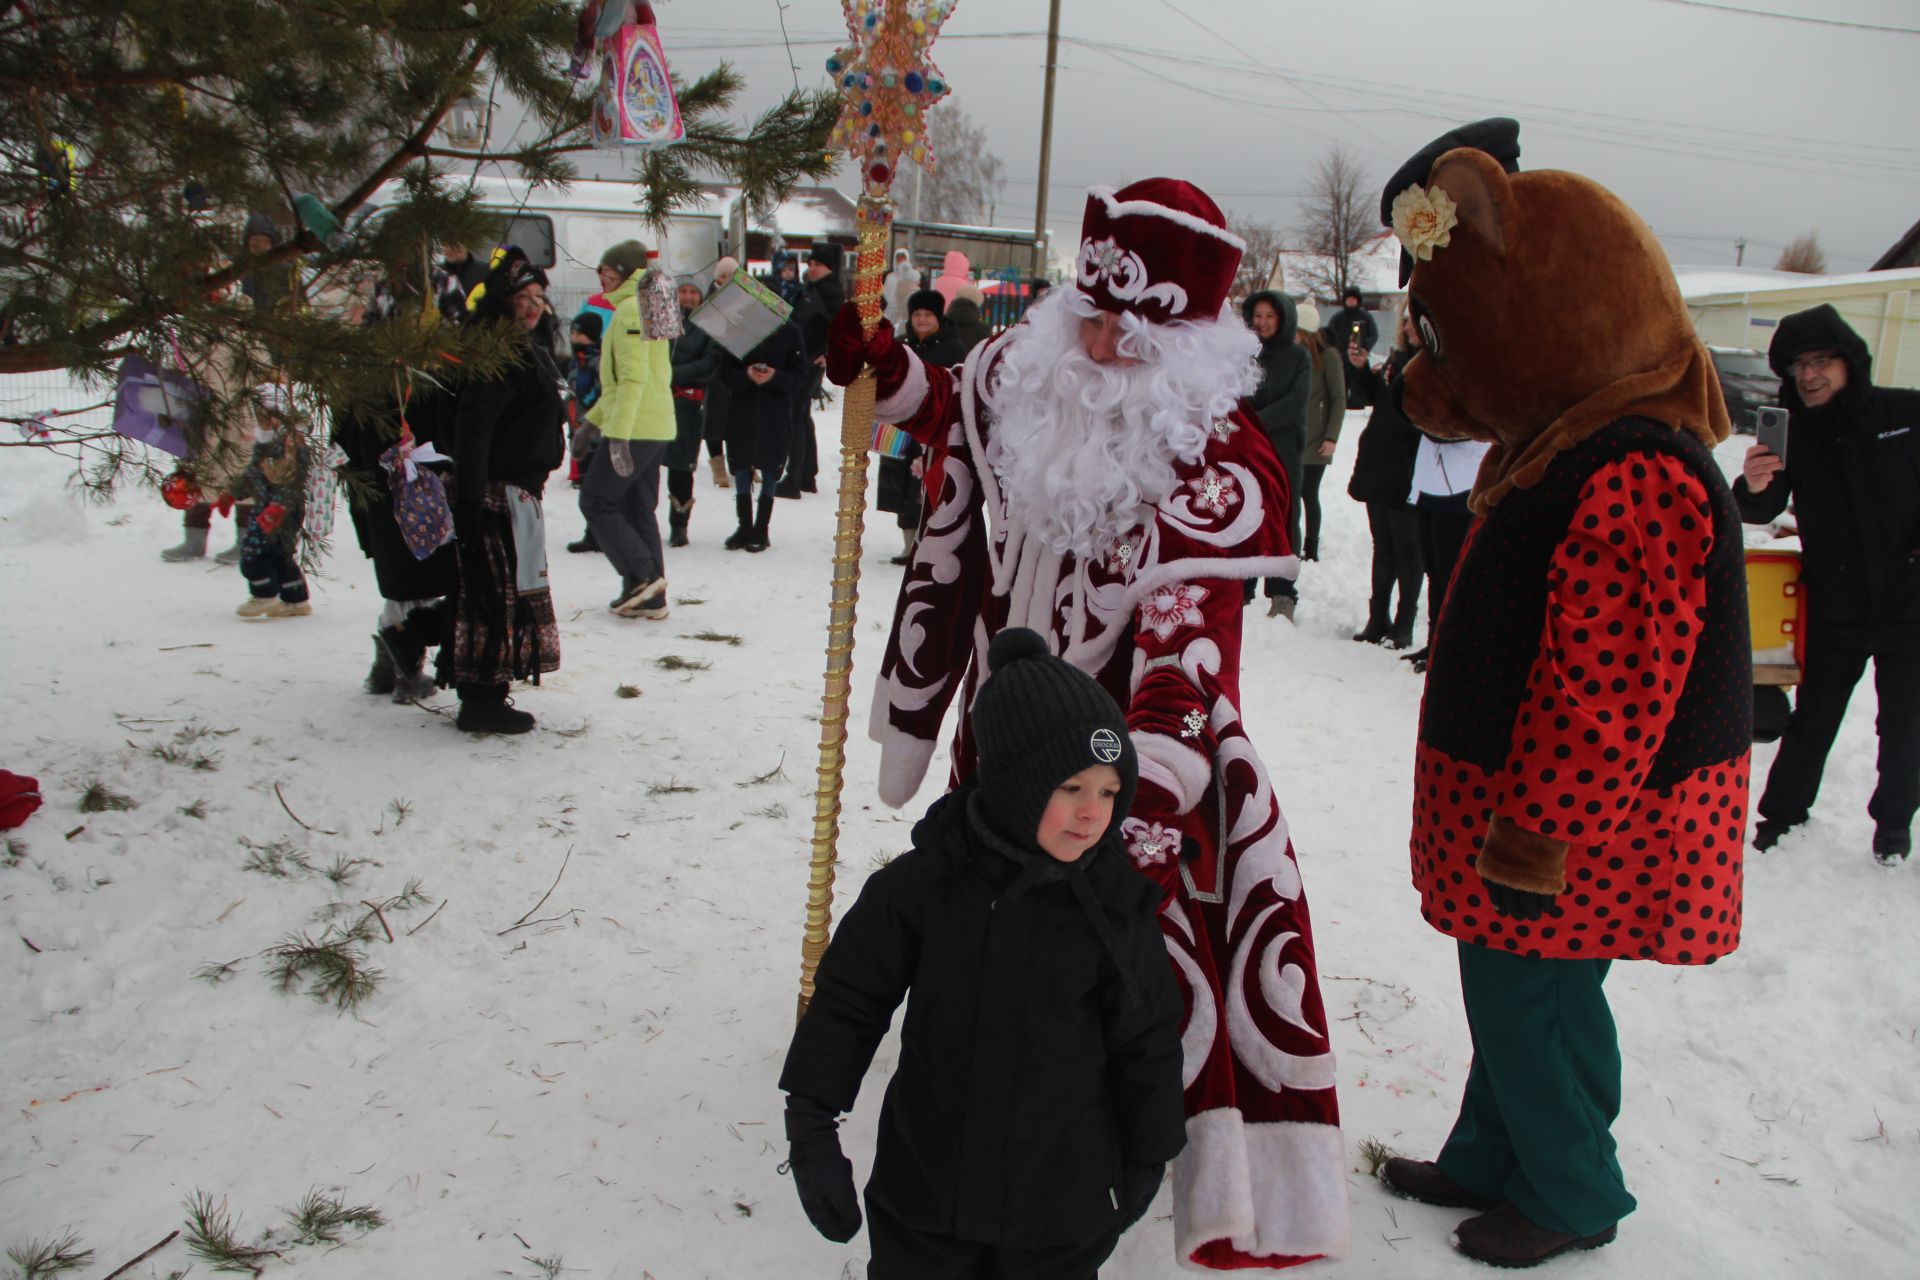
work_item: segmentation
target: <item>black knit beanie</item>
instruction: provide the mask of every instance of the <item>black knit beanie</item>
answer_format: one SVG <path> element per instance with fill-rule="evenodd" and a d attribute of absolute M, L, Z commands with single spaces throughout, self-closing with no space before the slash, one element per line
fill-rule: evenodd
<path fill-rule="evenodd" d="M 1031 845 L 1052 794 L 1061 783 L 1092 765 L 1109 764 L 1119 773 L 1120 787 L 1107 834 L 1112 835 L 1129 812 L 1137 780 L 1137 761 L 1124 718 L 1113 700 L 1091 676 L 1050 653 L 1040 635 L 1025 628 L 1006 628 L 993 639 L 988 652 L 989 676 L 977 693 L 970 722 L 978 752 L 977 795 L 986 817 L 1004 838 Z"/>
<path fill-rule="evenodd" d="M 937 290 L 924 289 L 913 292 L 909 297 L 907 307 L 908 314 L 920 310 L 929 311 L 937 317 L 944 319 L 946 304 L 944 297 Z"/>

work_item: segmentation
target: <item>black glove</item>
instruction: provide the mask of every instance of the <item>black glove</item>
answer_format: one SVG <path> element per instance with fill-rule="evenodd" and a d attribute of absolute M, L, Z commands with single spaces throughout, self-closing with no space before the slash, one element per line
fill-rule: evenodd
<path fill-rule="evenodd" d="M 1146 1213 L 1156 1195 L 1164 1177 L 1165 1164 L 1127 1162 L 1123 1173 L 1121 1204 L 1121 1232 L 1127 1230 Z"/>
<path fill-rule="evenodd" d="M 1554 900 L 1555 896 L 1522 890 L 1482 879 L 1482 883 L 1489 903 L 1497 912 L 1514 919 L 1531 921 L 1541 917 Z"/>
<path fill-rule="evenodd" d="M 784 1122 L 790 1146 L 788 1162 L 804 1212 L 818 1231 L 829 1240 L 845 1244 L 860 1230 L 862 1218 L 854 1185 L 852 1166 L 840 1149 L 835 1114 L 823 1104 L 802 1096 L 789 1094 Z"/>

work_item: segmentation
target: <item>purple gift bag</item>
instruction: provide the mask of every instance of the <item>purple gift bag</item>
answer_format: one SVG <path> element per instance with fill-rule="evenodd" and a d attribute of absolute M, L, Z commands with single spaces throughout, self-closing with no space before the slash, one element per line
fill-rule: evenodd
<path fill-rule="evenodd" d="M 182 459 L 190 453 L 184 429 L 196 402 L 206 397 L 204 389 L 186 374 L 161 371 L 139 354 L 130 354 L 124 359 L 119 374 L 112 428 L 117 433 Z"/>

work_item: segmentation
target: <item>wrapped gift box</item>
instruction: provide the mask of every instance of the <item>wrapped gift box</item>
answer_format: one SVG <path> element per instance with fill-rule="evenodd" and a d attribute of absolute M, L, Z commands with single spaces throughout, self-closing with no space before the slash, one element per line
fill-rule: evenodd
<path fill-rule="evenodd" d="M 744 271 L 738 271 L 727 284 L 714 293 L 688 318 L 733 355 L 742 359 L 786 322 L 791 313 L 790 305 Z"/>
<path fill-rule="evenodd" d="M 137 353 L 126 356 L 120 370 L 112 427 L 115 432 L 177 457 L 187 457 L 189 450 L 185 428 L 197 401 L 205 397 L 204 389 L 184 374 L 162 372 Z"/>

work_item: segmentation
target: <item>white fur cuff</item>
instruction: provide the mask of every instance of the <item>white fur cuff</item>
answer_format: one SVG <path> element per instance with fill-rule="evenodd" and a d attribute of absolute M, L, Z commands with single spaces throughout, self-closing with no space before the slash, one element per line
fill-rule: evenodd
<path fill-rule="evenodd" d="M 1174 798 L 1177 813 L 1186 814 L 1198 804 L 1212 780 L 1212 768 L 1207 758 L 1197 750 L 1159 734 L 1135 732 L 1130 734 L 1137 753 L 1140 779 L 1154 783 Z"/>
<path fill-rule="evenodd" d="M 912 800 L 924 779 L 936 746 L 934 741 L 917 738 L 885 722 L 886 705 L 883 692 L 878 699 L 869 727 L 869 737 L 881 745 L 881 760 L 877 782 L 878 794 L 883 803 L 896 810 Z"/>
<path fill-rule="evenodd" d="M 1227 1240 L 1237 1252 L 1255 1257 L 1344 1257 L 1350 1245 L 1344 1144 L 1339 1128 L 1330 1125 L 1294 1122 L 1248 1122 L 1235 1110 L 1220 1107 L 1187 1119 L 1188 1145 L 1174 1165 L 1176 1256 L 1184 1270 L 1207 1271 L 1191 1261 L 1194 1251 L 1215 1240 Z"/>
<path fill-rule="evenodd" d="M 894 393 L 875 403 L 874 414 L 876 422 L 895 423 L 910 417 L 919 410 L 928 393 L 928 380 L 924 364 L 915 353 L 906 350 L 907 372 L 901 385 Z"/>

